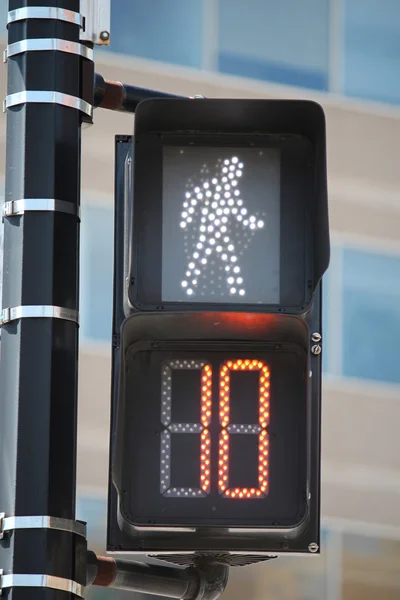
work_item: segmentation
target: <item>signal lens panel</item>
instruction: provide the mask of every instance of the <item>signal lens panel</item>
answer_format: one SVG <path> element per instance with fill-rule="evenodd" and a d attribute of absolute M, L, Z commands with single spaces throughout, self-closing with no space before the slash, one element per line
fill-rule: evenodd
<path fill-rule="evenodd" d="M 129 505 L 122 506 L 124 517 L 134 525 L 207 525 L 264 527 L 273 525 L 294 526 L 303 518 L 306 505 L 306 387 L 305 382 L 306 356 L 292 344 L 283 344 L 279 351 L 213 350 L 209 348 L 199 351 L 170 349 L 165 342 L 165 348 L 151 351 L 128 352 L 127 389 L 135 389 L 135 395 L 125 403 L 129 406 L 129 433 L 124 455 L 132 457 L 127 463 L 124 478 L 129 488 Z"/>
<path fill-rule="evenodd" d="M 174 301 L 195 302 L 220 302 L 277 304 L 280 300 L 280 154 L 278 149 L 180 147 L 166 146 L 164 150 L 163 177 L 163 247 L 162 300 L 168 302 Z"/>

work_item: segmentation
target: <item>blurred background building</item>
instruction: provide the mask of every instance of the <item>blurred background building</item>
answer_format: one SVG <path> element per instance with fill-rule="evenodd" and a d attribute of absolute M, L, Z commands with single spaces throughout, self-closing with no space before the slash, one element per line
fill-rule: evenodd
<path fill-rule="evenodd" d="M 112 40 L 109 50 L 96 49 L 96 70 L 108 78 L 185 95 L 201 94 L 209 97 L 308 98 L 320 102 L 326 111 L 332 248 L 331 266 L 324 280 L 322 513 L 324 530 L 321 557 L 286 558 L 233 571 L 224 598 L 258 600 L 393 600 L 400 597 L 400 0 L 167 0 L 112 0 Z M 83 133 L 81 272 L 81 321 L 78 504 L 79 517 L 88 521 L 91 547 L 102 552 L 105 544 L 106 499 L 110 392 L 110 344 L 112 307 L 114 134 L 132 134 L 134 117 L 97 110 L 94 125 Z M 5 117 L 0 122 L 0 194 L 4 187 Z M 0 10 L 5 45 L 6 0 L 2 0 Z M 4 99 L 6 69 L 1 70 L 0 91 Z M 89 595 L 112 597 L 123 593 L 104 591 Z"/>

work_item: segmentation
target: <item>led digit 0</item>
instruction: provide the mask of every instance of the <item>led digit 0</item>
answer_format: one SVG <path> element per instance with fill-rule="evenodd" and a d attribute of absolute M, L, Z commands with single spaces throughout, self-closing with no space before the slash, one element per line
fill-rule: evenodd
<path fill-rule="evenodd" d="M 218 483 L 219 493 L 230 498 L 253 498 L 262 497 L 267 493 L 268 487 L 269 457 L 269 444 L 268 433 L 266 429 L 269 423 L 269 400 L 270 374 L 268 366 L 261 360 L 239 359 L 235 361 L 229 360 L 220 367 L 219 388 L 219 418 L 221 429 L 219 440 L 219 472 Z M 229 450 L 230 434 L 258 434 L 258 488 L 229 488 Z M 248 425 L 242 424 L 230 424 L 230 371 L 259 371 L 259 424 Z"/>

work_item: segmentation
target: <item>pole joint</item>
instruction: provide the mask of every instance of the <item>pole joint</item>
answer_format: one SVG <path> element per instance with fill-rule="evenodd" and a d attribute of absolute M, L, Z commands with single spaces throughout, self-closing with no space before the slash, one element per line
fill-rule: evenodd
<path fill-rule="evenodd" d="M 88 552 L 87 585 L 94 585 L 156 595 L 160 595 L 183 600 L 217 600 L 226 588 L 229 572 L 229 567 L 227 563 L 221 562 L 210 556 L 199 557 L 192 566 L 184 568 L 152 565 L 126 561 L 109 557 L 98 556 L 93 552 Z"/>
<path fill-rule="evenodd" d="M 184 98 L 186 97 L 159 91 L 140 87 L 126 84 L 116 81 L 106 80 L 101 75 L 96 73 L 95 75 L 94 106 L 122 112 L 134 113 L 138 104 L 143 100 L 155 98 Z"/>

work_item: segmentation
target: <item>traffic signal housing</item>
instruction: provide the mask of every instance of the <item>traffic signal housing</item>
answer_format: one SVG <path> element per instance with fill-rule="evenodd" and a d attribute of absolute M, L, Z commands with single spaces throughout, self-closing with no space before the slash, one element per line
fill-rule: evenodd
<path fill-rule="evenodd" d="M 321 349 L 321 278 L 329 263 L 329 241 L 324 114 L 320 106 L 310 101 L 196 99 L 159 99 L 140 102 L 135 115 L 135 136 L 116 138 L 116 205 L 113 343 L 113 379 L 108 532 L 108 550 L 168 556 L 206 552 L 264 556 L 284 552 L 319 552 Z"/>

